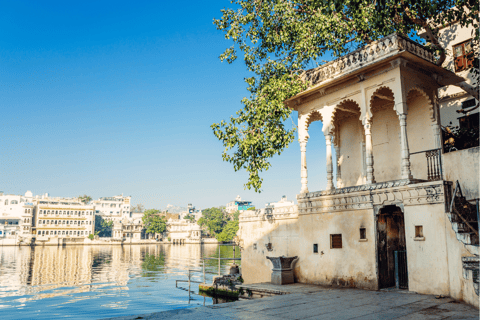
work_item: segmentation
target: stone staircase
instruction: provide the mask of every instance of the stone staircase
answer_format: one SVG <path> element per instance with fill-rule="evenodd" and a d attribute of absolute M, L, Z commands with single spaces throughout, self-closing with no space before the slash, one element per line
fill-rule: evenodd
<path fill-rule="evenodd" d="M 479 254 L 479 234 L 477 204 L 472 204 L 463 196 L 459 182 L 457 180 L 450 205 L 447 214 L 457 238 L 473 256 L 462 257 L 463 275 L 465 279 L 472 279 L 473 284 L 476 294 L 479 295 L 479 265 L 480 261 Z"/>

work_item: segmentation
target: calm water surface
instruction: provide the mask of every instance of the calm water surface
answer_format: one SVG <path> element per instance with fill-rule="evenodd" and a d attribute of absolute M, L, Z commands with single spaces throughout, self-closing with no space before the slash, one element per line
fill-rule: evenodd
<path fill-rule="evenodd" d="M 92 319 L 155 312 L 213 304 L 212 299 L 193 294 L 189 295 L 188 290 L 175 288 L 175 280 L 187 280 L 189 269 L 202 270 L 201 257 L 218 257 L 218 245 L 167 245 L 152 245 L 39 247 L 0 247 L 0 319 L 54 319 L 58 318 L 79 319 Z M 221 257 L 233 257 L 232 247 L 221 246 Z M 218 261 L 208 261 L 207 271 L 218 273 Z M 228 272 L 230 262 L 222 261 L 222 274 Z M 203 281 L 202 272 L 193 273 L 192 280 Z M 198 284 L 192 284 L 191 290 L 198 294 Z M 211 282 L 213 275 L 207 273 L 207 282 Z M 184 282 L 178 285 L 188 289 L 188 284 Z M 237 247 L 237 257 L 240 256 Z"/>

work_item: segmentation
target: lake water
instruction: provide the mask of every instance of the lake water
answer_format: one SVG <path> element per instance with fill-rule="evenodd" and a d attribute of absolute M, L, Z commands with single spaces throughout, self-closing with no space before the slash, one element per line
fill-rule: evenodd
<path fill-rule="evenodd" d="M 188 280 L 188 269 L 202 270 L 202 257 L 218 257 L 218 245 L 178 245 L 155 244 L 151 245 L 36 247 L 0 247 L 0 319 L 55 319 L 59 318 L 78 319 L 92 319 L 155 312 L 213 304 L 212 299 L 188 293 L 188 283 L 182 281 L 178 285 L 186 289 L 176 289 L 176 280 Z M 218 273 L 218 260 L 208 260 L 206 267 L 207 272 Z M 221 246 L 221 257 L 233 257 L 232 247 Z M 228 273 L 230 261 L 222 260 L 221 267 L 222 274 Z M 203 281 L 203 272 L 192 273 L 192 280 Z M 198 294 L 198 284 L 191 283 L 191 290 Z M 206 274 L 207 283 L 212 281 L 213 274 Z M 236 256 L 241 257 L 237 247 Z"/>

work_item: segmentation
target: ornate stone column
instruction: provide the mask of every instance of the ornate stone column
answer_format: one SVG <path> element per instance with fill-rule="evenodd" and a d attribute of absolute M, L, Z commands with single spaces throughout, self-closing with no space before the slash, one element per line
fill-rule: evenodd
<path fill-rule="evenodd" d="M 410 159 L 408 143 L 406 121 L 407 116 L 404 112 L 399 115 L 400 123 L 400 128 L 401 150 L 401 169 L 402 179 L 412 179 L 410 164 Z"/>
<path fill-rule="evenodd" d="M 304 137 L 304 139 L 300 141 L 301 159 L 301 189 L 300 193 L 308 193 L 308 174 L 307 170 L 306 153 L 306 147 L 308 139 Z"/>
<path fill-rule="evenodd" d="M 441 149 L 443 145 L 442 141 L 441 126 L 437 123 L 435 123 L 432 125 L 433 127 L 435 139 L 435 148 L 440 149 Z"/>
<path fill-rule="evenodd" d="M 338 188 L 342 188 L 343 186 L 342 180 L 341 177 L 341 166 L 339 162 L 339 156 L 340 148 L 337 141 L 334 145 L 336 156 L 336 187 Z M 334 139 L 338 139 L 337 137 Z"/>
<path fill-rule="evenodd" d="M 371 119 L 367 118 L 366 117 L 364 124 L 365 140 L 366 162 L 366 183 L 369 184 L 375 183 L 374 170 L 373 166 L 374 162 L 373 155 L 373 146 L 371 132 L 371 123 L 372 123 Z"/>
<path fill-rule="evenodd" d="M 327 190 L 332 190 L 334 189 L 333 178 L 333 173 L 332 152 L 332 148 L 331 143 L 332 137 L 330 133 L 329 133 L 325 135 L 326 143 L 326 158 L 327 178 Z"/>

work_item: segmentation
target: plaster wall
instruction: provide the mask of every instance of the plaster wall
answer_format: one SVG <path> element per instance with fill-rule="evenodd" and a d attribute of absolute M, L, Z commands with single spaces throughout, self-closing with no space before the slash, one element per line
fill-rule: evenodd
<path fill-rule="evenodd" d="M 448 181 L 452 181 L 454 184 L 457 179 L 460 183 L 463 194 L 467 200 L 480 198 L 479 189 L 480 172 L 479 169 L 480 147 L 471 148 L 442 154 L 444 179 Z"/>
<path fill-rule="evenodd" d="M 448 255 L 449 281 L 450 285 L 450 296 L 455 299 L 464 301 L 478 308 L 479 308 L 479 296 L 474 292 L 473 280 L 471 276 L 471 271 L 468 272 L 470 277 L 465 278 L 465 270 L 463 269 L 462 258 L 463 257 L 472 255 L 461 242 L 457 238 L 457 234 L 453 229 L 448 217 L 445 223 L 446 244 L 446 248 Z"/>
<path fill-rule="evenodd" d="M 339 134 L 341 141 L 340 150 L 340 154 L 338 158 L 339 165 L 341 169 L 341 174 L 342 186 L 345 187 L 359 185 L 364 183 L 363 161 L 359 161 L 359 159 L 364 159 L 363 152 L 363 143 L 364 131 L 361 122 L 356 115 L 345 119 L 341 124 L 339 130 Z"/>
<path fill-rule="evenodd" d="M 241 223 L 241 237 L 245 241 L 242 256 L 242 272 L 246 283 L 266 282 L 270 281 L 272 266 L 265 256 L 299 256 L 300 258 L 294 265 L 294 273 L 297 282 L 330 285 L 346 286 L 373 289 L 377 289 L 374 231 L 373 209 L 368 210 L 361 210 L 319 214 L 301 215 L 298 219 L 278 220 L 274 222 L 264 221 L 245 222 Z M 342 234 L 342 249 L 330 249 L 330 234 Z M 367 241 L 359 241 L 359 227 L 366 227 Z M 318 253 L 313 253 L 313 244 L 318 244 Z M 272 243 L 272 252 L 265 249 L 268 243 Z"/>
<path fill-rule="evenodd" d="M 399 120 L 394 110 L 390 108 L 384 108 L 375 112 L 373 116 L 372 131 L 373 152 L 374 162 L 374 174 L 377 182 L 383 182 L 398 179 L 401 175 L 401 156 L 400 133 L 400 129 Z"/>
<path fill-rule="evenodd" d="M 449 278 L 448 261 L 446 245 L 445 225 L 446 221 L 445 207 L 443 203 L 436 204 L 411 206 L 405 206 L 404 210 L 406 242 L 407 248 L 407 255 L 409 290 L 424 294 L 449 295 Z M 415 226 L 423 226 L 423 238 L 415 238 Z"/>
<path fill-rule="evenodd" d="M 435 137 L 433 123 L 430 113 L 431 113 L 431 106 L 429 100 L 425 97 L 415 90 L 409 92 L 407 124 L 407 134 L 410 153 L 434 149 L 435 147 Z M 412 176 L 417 179 L 427 180 L 428 176 L 427 163 L 425 153 L 411 155 L 410 159 L 411 165 Z"/>

